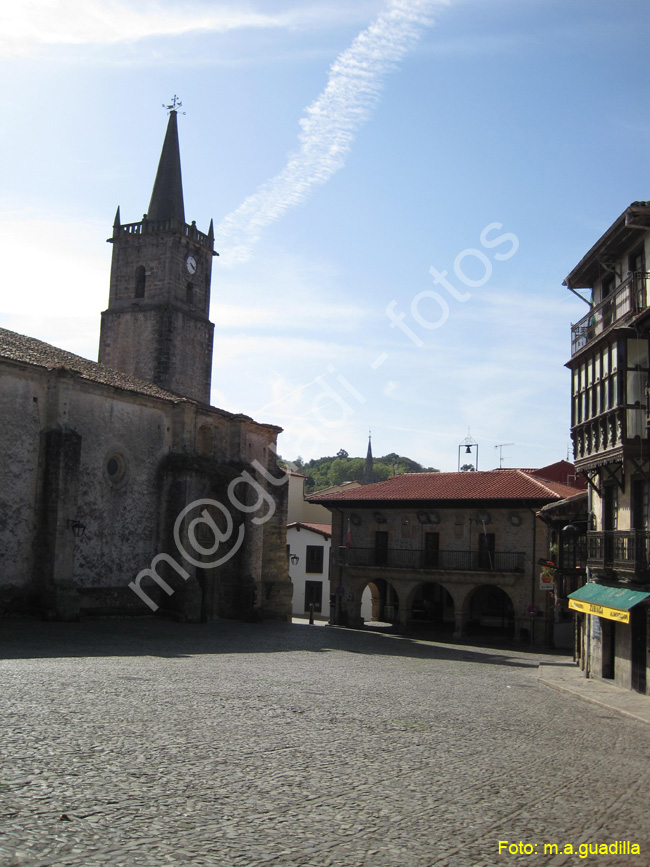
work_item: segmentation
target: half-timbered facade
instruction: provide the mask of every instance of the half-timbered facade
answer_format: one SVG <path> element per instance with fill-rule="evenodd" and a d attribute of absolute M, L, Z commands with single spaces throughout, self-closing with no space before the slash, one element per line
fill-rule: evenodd
<path fill-rule="evenodd" d="M 573 593 L 570 605 L 583 616 L 584 667 L 588 675 L 612 679 L 619 685 L 647 692 L 647 600 L 650 589 L 648 561 L 650 530 L 649 498 L 650 452 L 648 440 L 646 398 L 649 365 L 650 313 L 649 295 L 650 225 L 650 202 L 632 202 L 565 279 L 565 285 L 589 303 L 584 316 L 571 329 L 571 358 L 568 363 L 572 376 L 572 434 L 576 469 L 589 480 L 587 547 L 588 584 Z"/>

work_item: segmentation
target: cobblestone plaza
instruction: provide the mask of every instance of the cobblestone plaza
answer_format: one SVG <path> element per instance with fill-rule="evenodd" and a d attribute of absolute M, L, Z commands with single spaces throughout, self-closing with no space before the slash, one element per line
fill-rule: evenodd
<path fill-rule="evenodd" d="M 244 624 L 222 621 L 199 626 L 148 620 L 92 620 L 76 624 L 15 621 L 1 624 L 2 741 L 0 863 L 4 867 L 119 867 L 293 865 L 300 867 L 393 867 L 596 864 L 648 865 L 650 858 L 650 825 L 647 802 L 650 780 L 650 725 L 550 688 L 538 680 L 538 663 L 566 664 L 566 657 L 418 641 L 392 636 L 302 624 Z M 577 855 L 579 844 L 631 841 L 641 847 L 641 855 Z M 536 847 L 531 855 L 499 852 L 499 841 Z M 576 854 L 561 854 L 566 844 L 573 844 Z"/>

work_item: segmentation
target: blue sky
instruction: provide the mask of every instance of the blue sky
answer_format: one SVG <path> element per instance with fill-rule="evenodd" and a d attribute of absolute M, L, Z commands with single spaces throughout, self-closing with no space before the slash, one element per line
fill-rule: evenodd
<path fill-rule="evenodd" d="M 481 470 L 499 465 L 498 443 L 515 443 L 502 450 L 503 466 L 541 466 L 566 456 L 569 439 L 569 329 L 586 308 L 560 285 L 566 274 L 631 201 L 650 198 L 650 81 L 647 42 L 650 8 L 645 0 L 361 0 L 357 2 L 268 0 L 248 3 L 25 0 L 0 11 L 3 127 L 0 214 L 0 324 L 96 359 L 100 312 L 107 304 L 111 225 L 118 204 L 125 222 L 138 220 L 147 208 L 167 119 L 161 105 L 177 93 L 187 114 L 179 118 L 186 214 L 204 230 L 214 217 L 219 253 L 213 272 L 211 319 L 216 323 L 212 403 L 284 427 L 278 450 L 287 458 L 364 453 L 370 427 L 375 455 L 396 452 L 444 470 L 457 469 L 458 446 L 469 432 L 478 443 Z"/>

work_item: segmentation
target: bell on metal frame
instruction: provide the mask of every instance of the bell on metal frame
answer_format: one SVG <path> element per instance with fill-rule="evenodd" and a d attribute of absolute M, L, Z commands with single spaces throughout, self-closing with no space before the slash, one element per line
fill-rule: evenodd
<path fill-rule="evenodd" d="M 467 445 L 466 448 L 466 454 L 471 454 L 471 449 L 470 445 Z"/>

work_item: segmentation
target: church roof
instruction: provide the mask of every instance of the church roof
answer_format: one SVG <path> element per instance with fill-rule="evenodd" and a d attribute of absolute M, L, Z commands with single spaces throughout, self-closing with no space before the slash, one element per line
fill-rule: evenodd
<path fill-rule="evenodd" d="M 166 221 L 174 219 L 184 224 L 185 220 L 180 155 L 177 121 L 177 112 L 172 110 L 169 115 L 169 120 L 148 211 L 147 216 L 150 221 Z"/>
<path fill-rule="evenodd" d="M 175 402 L 181 402 L 187 399 L 162 389 L 155 385 L 110 368 L 100 363 L 89 360 L 44 342 L 0 327 L 0 358 L 18 363 L 31 365 L 51 370 L 57 369 L 64 370 L 82 379 Z"/>
<path fill-rule="evenodd" d="M 25 364 L 49 370 L 61 370 L 81 379 L 133 393 L 145 395 L 175 403 L 198 403 L 203 409 L 231 419 L 238 419 L 244 421 L 253 421 L 252 417 L 239 413 L 234 413 L 212 406 L 204 405 L 199 401 L 173 393 L 148 382 L 77 355 L 42 341 L 0 327 L 0 363 L 3 359 L 18 364 Z M 282 431 L 281 427 L 271 424 L 254 422 L 260 426 L 270 430 Z"/>

